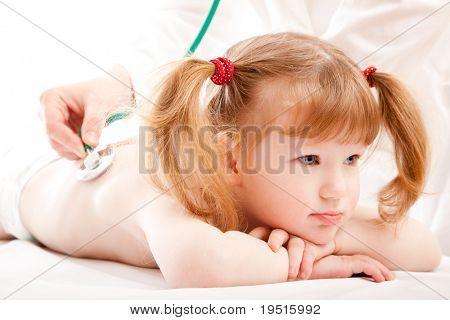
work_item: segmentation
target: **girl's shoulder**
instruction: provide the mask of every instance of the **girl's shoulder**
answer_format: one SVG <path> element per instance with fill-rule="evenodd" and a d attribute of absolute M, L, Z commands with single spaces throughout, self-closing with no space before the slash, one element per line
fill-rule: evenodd
<path fill-rule="evenodd" d="M 155 219 L 161 219 L 166 220 L 171 223 L 186 223 L 192 220 L 202 223 L 210 224 L 210 220 L 195 215 L 187 211 L 175 197 L 171 195 L 170 188 L 164 191 L 157 187 L 150 178 L 149 171 L 146 166 L 147 148 L 141 145 L 138 137 L 133 137 L 108 144 L 108 146 L 113 147 L 116 153 L 116 157 L 110 173 L 111 179 L 117 181 L 111 183 L 122 187 L 115 187 L 116 190 L 122 190 L 123 194 L 127 194 L 136 206 L 141 208 L 136 213 L 136 218 L 142 228 Z M 137 202 L 139 199 L 140 205 Z"/>

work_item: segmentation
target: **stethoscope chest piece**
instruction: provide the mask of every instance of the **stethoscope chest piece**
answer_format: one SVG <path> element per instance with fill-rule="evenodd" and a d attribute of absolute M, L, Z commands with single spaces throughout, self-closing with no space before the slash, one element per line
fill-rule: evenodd
<path fill-rule="evenodd" d="M 113 148 L 108 146 L 103 149 L 99 150 L 89 151 L 89 153 L 83 161 L 83 163 L 77 171 L 76 176 L 78 180 L 83 181 L 87 181 L 92 180 L 100 176 L 110 167 L 113 162 L 115 156 L 115 152 Z"/>

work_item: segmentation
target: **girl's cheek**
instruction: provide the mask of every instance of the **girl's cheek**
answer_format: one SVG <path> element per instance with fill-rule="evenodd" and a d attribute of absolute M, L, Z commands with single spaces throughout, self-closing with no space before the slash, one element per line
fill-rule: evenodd
<path fill-rule="evenodd" d="M 352 183 L 350 187 L 350 200 L 353 207 L 356 207 L 357 204 L 359 199 L 360 191 L 360 186 L 359 173 L 358 175 L 354 177 L 351 181 L 352 181 Z"/>

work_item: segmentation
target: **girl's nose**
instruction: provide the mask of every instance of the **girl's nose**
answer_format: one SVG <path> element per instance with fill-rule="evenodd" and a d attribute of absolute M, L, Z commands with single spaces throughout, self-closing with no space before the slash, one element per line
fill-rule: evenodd
<path fill-rule="evenodd" d="M 346 193 L 347 189 L 347 183 L 343 174 L 338 170 L 331 174 L 327 175 L 323 178 L 323 182 L 320 188 L 320 196 L 325 199 L 340 199 L 344 197 Z"/>

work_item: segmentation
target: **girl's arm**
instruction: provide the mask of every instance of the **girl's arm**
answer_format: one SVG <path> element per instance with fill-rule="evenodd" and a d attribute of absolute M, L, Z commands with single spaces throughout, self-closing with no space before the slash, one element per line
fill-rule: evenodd
<path fill-rule="evenodd" d="M 167 196 L 163 196 L 139 213 L 138 221 L 147 238 L 150 249 L 163 275 L 169 286 L 177 288 L 186 287 L 219 287 L 273 283 L 286 281 L 288 276 L 288 256 L 286 248 L 282 248 L 275 253 L 271 250 L 267 243 L 244 233 L 236 231 L 222 232 L 217 228 L 188 213 Z"/>
<path fill-rule="evenodd" d="M 347 255 L 360 254 L 369 256 L 379 261 L 392 270 L 423 271 L 431 271 L 439 265 L 441 260 L 441 252 L 439 244 L 437 240 L 428 228 L 412 218 L 405 218 L 403 222 L 400 222 L 395 231 L 395 225 L 381 224 L 381 220 L 378 216 L 376 209 L 371 209 L 358 207 L 354 218 L 345 223 L 338 232 L 335 239 L 336 247 L 334 254 L 339 255 Z"/>
<path fill-rule="evenodd" d="M 378 261 L 367 256 L 361 255 L 343 256 L 329 255 L 315 262 L 311 275 L 308 279 L 320 279 L 343 278 L 349 278 L 356 274 L 362 273 L 372 278 L 376 282 L 380 282 L 393 280 L 395 276 L 391 271 Z"/>

